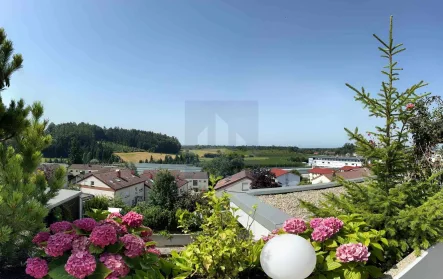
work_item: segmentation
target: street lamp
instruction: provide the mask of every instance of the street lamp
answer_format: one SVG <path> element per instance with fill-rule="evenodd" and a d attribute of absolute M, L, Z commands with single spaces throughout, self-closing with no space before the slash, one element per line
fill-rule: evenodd
<path fill-rule="evenodd" d="M 305 279 L 311 274 L 315 267 L 316 263 L 316 255 L 313 246 L 305 239 L 297 235 L 289 234 L 283 234 L 274 237 L 266 243 L 261 252 L 260 259 L 261 266 L 267 275 L 273 279 Z"/>

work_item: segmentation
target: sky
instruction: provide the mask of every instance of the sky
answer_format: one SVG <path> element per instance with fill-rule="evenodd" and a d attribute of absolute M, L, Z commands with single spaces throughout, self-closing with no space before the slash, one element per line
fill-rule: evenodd
<path fill-rule="evenodd" d="M 14 44 L 16 52 L 24 56 L 24 67 L 12 76 L 11 87 L 1 93 L 4 101 L 22 98 L 28 103 L 41 100 L 45 108 L 45 117 L 54 123 L 85 122 L 102 126 L 142 129 L 175 136 L 184 144 L 205 144 L 205 134 L 200 135 L 199 142 L 185 142 L 186 102 L 205 101 L 249 102 L 258 106 L 258 117 L 251 118 L 258 126 L 258 144 L 263 145 L 278 145 L 308 147 L 334 147 L 343 145 L 348 139 L 343 127 L 365 131 L 371 130 L 379 121 L 368 117 L 368 113 L 354 98 L 354 93 L 346 87 L 345 82 L 377 94 L 383 77 L 380 71 L 386 63 L 377 49 L 380 44 L 371 36 L 374 32 L 384 39 L 388 36 L 389 16 L 394 15 L 394 38 L 408 49 L 398 57 L 399 66 L 404 68 L 397 87 L 402 90 L 421 80 L 429 82 L 426 91 L 440 96 L 443 83 L 443 30 L 442 4 L 438 1 L 324 0 L 301 1 L 285 0 L 231 0 L 227 1 L 205 0 L 107 1 L 103 0 L 15 1 L 0 0 L 0 23 Z M 217 121 L 217 144 L 227 144 L 226 123 Z M 248 144 L 240 139 L 237 144 Z"/>

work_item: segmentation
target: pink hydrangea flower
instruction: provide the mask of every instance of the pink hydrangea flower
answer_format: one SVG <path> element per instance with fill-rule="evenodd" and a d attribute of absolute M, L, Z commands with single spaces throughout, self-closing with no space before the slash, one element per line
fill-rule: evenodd
<path fill-rule="evenodd" d="M 312 219 L 311 219 L 310 223 L 310 227 L 314 229 L 320 225 L 322 224 L 323 220 L 323 218 L 314 218 Z"/>
<path fill-rule="evenodd" d="M 72 225 L 70 222 L 66 221 L 62 221 L 60 222 L 56 222 L 50 225 L 50 229 L 54 234 L 59 232 L 63 232 L 72 230 Z"/>
<path fill-rule="evenodd" d="M 96 266 L 96 262 L 94 257 L 89 252 L 85 251 L 77 251 L 70 256 L 65 264 L 65 268 L 66 272 L 78 279 L 82 279 L 92 274 L 95 270 Z"/>
<path fill-rule="evenodd" d="M 311 235 L 311 236 L 313 240 L 318 242 L 322 242 L 330 238 L 334 234 L 333 229 L 322 224 L 315 228 Z"/>
<path fill-rule="evenodd" d="M 60 232 L 50 236 L 47 242 L 47 244 L 45 248 L 45 253 L 50 256 L 55 257 L 62 256 L 64 252 L 70 250 L 72 247 L 72 243 L 73 239 L 77 236 L 71 234 L 67 234 L 63 232 Z"/>
<path fill-rule="evenodd" d="M 271 239 L 277 235 L 272 234 L 268 234 L 270 235 L 264 236 L 263 235 L 261 239 L 265 242 L 269 241 Z"/>
<path fill-rule="evenodd" d="M 344 224 L 340 219 L 333 217 L 329 217 L 324 219 L 323 220 L 323 225 L 324 225 L 331 228 L 333 230 L 334 234 L 340 231 Z"/>
<path fill-rule="evenodd" d="M 125 225 L 121 225 L 114 220 L 112 219 L 107 219 L 100 221 L 100 224 L 104 224 L 111 225 L 116 231 L 118 235 L 123 235 L 128 233 L 127 228 Z"/>
<path fill-rule="evenodd" d="M 143 241 L 147 243 L 148 242 L 152 242 L 153 240 L 149 237 L 141 237 Z"/>
<path fill-rule="evenodd" d="M 28 260 L 27 258 L 26 270 L 26 274 L 27 274 L 35 278 L 40 279 L 44 277 L 48 274 L 48 265 L 46 261 L 40 258 L 29 258 Z"/>
<path fill-rule="evenodd" d="M 88 251 L 88 250 L 90 243 L 89 239 L 85 236 L 81 236 L 73 240 L 72 245 L 72 251 L 73 253 L 79 251 Z"/>
<path fill-rule="evenodd" d="M 40 243 L 45 242 L 48 240 L 51 234 L 48 232 L 40 232 L 33 238 L 32 242 L 35 244 L 40 245 Z"/>
<path fill-rule="evenodd" d="M 141 228 L 146 229 L 140 233 L 140 236 L 143 237 L 149 237 L 153 235 L 153 233 L 152 229 L 149 228 L 144 226 L 141 226 Z"/>
<path fill-rule="evenodd" d="M 107 218 L 107 219 L 122 218 L 122 215 L 118 212 L 112 212 L 114 213 L 110 213 Z"/>
<path fill-rule="evenodd" d="M 298 234 L 302 233 L 306 231 L 307 227 L 305 223 L 302 219 L 296 218 L 292 218 L 287 220 L 286 220 L 283 225 L 283 228 L 285 232 L 290 233 Z"/>
<path fill-rule="evenodd" d="M 87 232 L 91 232 L 93 229 L 93 228 L 97 226 L 99 224 L 92 218 L 84 218 L 82 219 L 76 220 L 72 223 L 76 226 L 80 229 L 81 229 Z"/>
<path fill-rule="evenodd" d="M 349 244 L 344 244 L 338 247 L 336 251 L 336 256 L 339 261 L 344 263 L 351 262 L 364 262 L 368 261 L 368 256 L 369 258 L 370 254 L 367 247 L 361 243 L 351 243 Z"/>
<path fill-rule="evenodd" d="M 114 227 L 110 225 L 101 225 L 103 226 L 98 226 L 93 229 L 90 235 L 90 239 L 91 243 L 102 248 L 103 248 L 108 245 L 113 244 L 117 242 L 117 235 L 116 231 Z"/>
<path fill-rule="evenodd" d="M 148 253 L 152 253 L 158 255 L 156 256 L 161 256 L 161 251 L 158 249 L 151 247 L 147 249 L 146 252 Z"/>
<path fill-rule="evenodd" d="M 122 224 L 127 225 L 127 226 L 136 228 L 141 226 L 143 221 L 143 215 L 139 214 L 135 212 L 131 211 L 132 212 L 129 212 L 125 215 L 122 218 Z"/>
<path fill-rule="evenodd" d="M 130 270 L 128 266 L 125 264 L 124 260 L 121 255 L 105 253 L 100 256 L 100 260 L 108 269 L 112 270 L 112 273 L 106 278 L 117 278 L 124 277 L 128 274 Z"/>
<path fill-rule="evenodd" d="M 120 239 L 123 243 L 125 248 L 124 254 L 129 257 L 132 258 L 142 255 L 144 251 L 145 245 L 144 241 L 139 237 L 131 234 L 127 234 L 122 237 L 120 237 Z"/>

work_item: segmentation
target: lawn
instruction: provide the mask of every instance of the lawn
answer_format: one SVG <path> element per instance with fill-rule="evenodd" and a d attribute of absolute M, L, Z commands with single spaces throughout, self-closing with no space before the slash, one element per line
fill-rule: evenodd
<path fill-rule="evenodd" d="M 168 155 L 173 156 L 171 157 L 175 158 L 175 155 L 161 153 L 143 152 L 131 152 L 127 153 L 113 153 L 116 155 L 126 162 L 130 162 L 137 163 L 141 160 L 145 161 L 146 159 L 150 160 L 151 156 L 152 156 L 154 160 L 158 160 L 160 159 L 164 160 L 165 156 Z"/>

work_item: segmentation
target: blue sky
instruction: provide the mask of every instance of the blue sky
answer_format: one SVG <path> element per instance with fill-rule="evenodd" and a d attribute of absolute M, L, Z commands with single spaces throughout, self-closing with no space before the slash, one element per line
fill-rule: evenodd
<path fill-rule="evenodd" d="M 340 146 L 348 140 L 343 127 L 369 129 L 376 124 L 353 98 L 354 94 L 345 86 L 347 82 L 375 93 L 379 90 L 382 77 L 380 71 L 385 62 L 379 55 L 377 42 L 372 36 L 373 32 L 386 39 L 388 31 L 389 15 L 395 15 L 395 39 L 405 44 L 407 51 L 399 57 L 399 65 L 404 68 L 398 87 L 402 89 L 420 80 L 430 82 L 427 91 L 440 95 L 443 82 L 443 39 L 441 11 L 443 7 L 438 1 L 324 0 L 313 1 L 207 0 L 107 1 L 102 0 L 54 1 L 0 1 L 0 26 L 5 28 L 17 51 L 24 55 L 24 68 L 13 76 L 11 88 L 1 94 L 5 100 L 23 98 L 29 103 L 36 100 L 42 101 L 45 107 L 45 116 L 55 123 L 84 121 L 107 127 L 116 126 L 154 131 L 176 136 L 184 143 L 185 101 L 257 101 L 259 105 L 259 144 L 264 145 L 296 145 L 302 147 L 321 147 Z"/>

